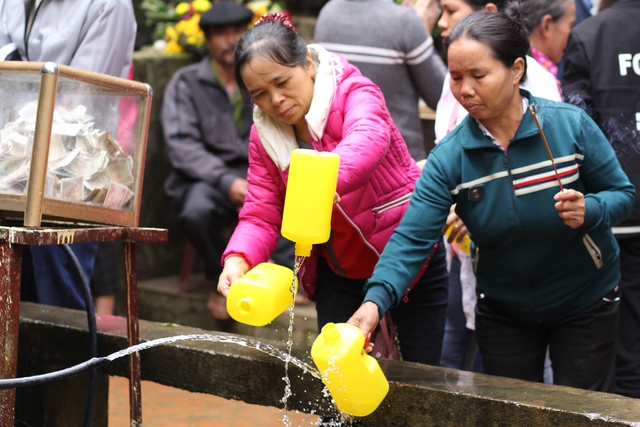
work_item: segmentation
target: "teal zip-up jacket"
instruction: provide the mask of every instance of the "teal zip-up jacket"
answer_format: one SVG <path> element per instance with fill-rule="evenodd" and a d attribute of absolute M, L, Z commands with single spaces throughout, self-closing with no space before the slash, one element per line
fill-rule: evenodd
<path fill-rule="evenodd" d="M 476 246 L 474 265 L 479 290 L 509 313 L 526 321 L 550 322 L 572 315 L 590 306 L 616 286 L 619 280 L 619 249 L 610 229 L 629 215 L 633 207 L 635 190 L 620 166 L 612 147 L 592 119 L 582 110 L 571 105 L 533 97 L 522 89 L 521 94 L 537 106 L 537 114 L 554 158 L 564 188 L 577 190 L 585 195 L 585 220 L 583 226 L 575 230 L 565 225 L 556 212 L 554 196 L 559 190 L 557 178 L 537 127 L 529 111 L 525 113 L 514 138 L 505 151 L 493 144 L 470 115 L 432 150 L 401 223 L 395 230 L 365 288 L 365 300 L 377 303 L 381 314 L 398 305 L 405 291 L 439 239 L 451 205 L 457 203 L 456 211 L 467 227 Z"/>

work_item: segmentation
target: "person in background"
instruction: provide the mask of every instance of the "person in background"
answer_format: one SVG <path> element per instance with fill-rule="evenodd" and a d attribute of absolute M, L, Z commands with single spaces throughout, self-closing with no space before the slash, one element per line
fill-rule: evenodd
<path fill-rule="evenodd" d="M 432 150 L 403 219 L 394 232 L 365 288 L 364 303 L 348 322 L 360 327 L 366 336 L 386 310 L 396 305 L 424 259 L 439 240 L 451 206 L 456 203 L 456 214 L 463 220 L 475 243 L 474 266 L 477 280 L 476 333 L 485 373 L 530 381 L 542 381 L 545 355 L 549 347 L 555 384 L 601 391 L 613 391 L 620 269 L 617 243 L 610 229 L 631 214 L 635 191 L 618 162 L 612 147 L 594 122 L 583 110 L 568 104 L 537 98 L 518 86 L 525 78 L 529 41 L 516 10 L 510 9 L 511 14 L 482 12 L 469 15 L 457 24 L 447 39 L 448 64 L 453 94 L 470 115 Z M 546 135 L 544 139 L 537 121 Z"/>
<path fill-rule="evenodd" d="M 613 146 L 622 167 L 636 188 L 640 187 L 640 68 L 637 64 L 640 57 L 640 28 L 637 24 L 640 13 L 640 0 L 616 0 L 612 5 L 573 29 L 570 35 L 565 60 L 565 71 L 562 80 L 566 100 L 585 109 L 598 124 Z M 618 340 L 616 370 L 616 393 L 640 399 L 640 198 L 636 198 L 632 214 L 627 220 L 612 229 L 620 248 L 621 281 L 620 323 L 617 336 Z"/>
<path fill-rule="evenodd" d="M 81 1 L 19 0 L 3 0 L 0 4 L 0 51 L 3 59 L 30 61 L 49 61 L 82 69 L 125 78 L 131 66 L 136 32 L 136 23 L 131 0 L 89 0 Z M 68 308 L 85 309 L 83 286 L 72 261 L 60 245 L 25 247 L 23 253 L 22 292 L 23 299 L 40 303 Z M 69 245 L 79 262 L 86 278 L 92 278 L 98 243 Z"/>
<path fill-rule="evenodd" d="M 523 2 L 522 12 L 527 22 L 526 27 L 529 32 L 530 47 L 530 53 L 543 68 L 551 73 L 556 79 L 560 92 L 561 86 L 558 77 L 558 65 L 562 59 L 566 48 L 569 35 L 576 19 L 576 4 L 574 0 L 529 0 Z"/>
<path fill-rule="evenodd" d="M 285 17 L 278 15 L 267 15 L 241 38 L 235 54 L 237 84 L 256 104 L 249 148 L 248 192 L 238 225 L 223 255 L 224 268 L 218 284 L 219 291 L 226 296 L 231 284 L 254 266 L 266 260 L 277 242 L 282 219 L 291 152 L 298 147 L 334 153 L 340 156 L 336 201 L 331 218 L 331 233 L 327 243 L 313 246 L 310 256 L 304 259 L 299 280 L 309 298 L 316 301 L 318 329 L 330 322 L 345 322 L 362 303 L 364 282 L 371 274 L 380 253 L 403 214 L 420 173 L 388 111 L 381 90 L 343 58 L 314 44 L 308 46 Z M 447 295 L 447 276 L 444 252 L 440 246 L 422 259 L 422 267 L 413 275 L 414 286 L 404 299 L 402 295 L 390 315 L 396 324 L 403 360 L 437 365 L 440 355 Z"/>
<path fill-rule="evenodd" d="M 409 149 L 411 156 L 417 161 L 426 158 L 425 143 L 419 113 L 419 102 L 421 98 L 434 110 L 439 99 L 446 68 L 434 47 L 431 35 L 432 23 L 429 29 L 413 8 L 395 4 L 391 1 L 379 0 L 331 0 L 321 9 L 315 28 L 314 41 L 328 50 L 342 55 L 382 90 L 390 113 Z M 428 2 L 435 4 L 435 0 L 420 0 L 417 8 Z"/>
<path fill-rule="evenodd" d="M 251 10 L 232 1 L 222 0 L 203 14 L 199 24 L 206 35 L 206 44 L 209 54 L 198 63 L 177 70 L 165 89 L 161 118 L 169 158 L 174 169 L 164 184 L 165 191 L 178 211 L 180 225 L 204 262 L 206 278 L 216 284 L 222 270 L 219 261 L 228 241 L 227 228 L 235 226 L 247 192 L 248 140 L 252 122 L 252 105 L 244 100 L 234 80 L 233 54 L 237 43 L 254 15 Z M 228 318 L 225 299 L 213 288 L 208 304 L 213 316 L 220 319 Z M 283 239 L 279 249 L 274 256 L 277 263 L 293 268 L 293 244 Z"/>
<path fill-rule="evenodd" d="M 440 0 L 442 15 L 437 23 L 442 32 L 441 35 L 445 43 L 455 25 L 466 16 L 481 11 L 495 12 L 504 9 L 505 0 L 497 0 L 492 2 L 487 0 Z M 443 86 L 442 95 L 437 105 L 435 126 L 436 142 L 438 142 L 466 118 L 467 112 L 460 105 L 452 94 L 450 87 L 450 77 L 447 73 Z M 532 92 L 535 96 L 558 101 L 562 100 L 561 95 L 554 76 L 537 63 L 533 57 L 526 55 L 527 71 L 526 79 L 522 83 L 522 87 Z"/>

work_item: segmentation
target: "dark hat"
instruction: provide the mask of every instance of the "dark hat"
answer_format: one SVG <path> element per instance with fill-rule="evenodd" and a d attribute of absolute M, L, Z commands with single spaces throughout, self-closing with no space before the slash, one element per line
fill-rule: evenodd
<path fill-rule="evenodd" d="M 231 0 L 220 0 L 201 16 L 199 23 L 200 27 L 205 30 L 211 27 L 224 27 L 224 26 L 241 24 L 246 22 L 248 24 L 251 20 L 253 16 L 253 12 L 245 6 L 238 4 Z"/>

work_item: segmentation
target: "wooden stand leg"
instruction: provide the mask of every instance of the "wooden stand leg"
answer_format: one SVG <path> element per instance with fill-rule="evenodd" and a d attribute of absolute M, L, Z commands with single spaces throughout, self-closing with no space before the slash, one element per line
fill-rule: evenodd
<path fill-rule="evenodd" d="M 124 242 L 127 306 L 127 319 L 128 337 L 129 347 L 139 343 L 139 336 L 137 280 L 137 267 L 136 260 L 135 243 L 131 242 Z M 129 356 L 129 364 L 130 408 L 131 427 L 142 427 L 141 384 L 140 356 L 137 351 Z"/>
<path fill-rule="evenodd" d="M 0 365 L 0 378 L 15 378 L 17 373 L 17 363 L 19 322 L 22 246 L 5 243 L 0 243 L 0 321 L 2 326 L 0 330 L 0 352 L 3 356 Z M 0 390 L 0 427 L 13 427 L 15 414 L 15 389 Z"/>

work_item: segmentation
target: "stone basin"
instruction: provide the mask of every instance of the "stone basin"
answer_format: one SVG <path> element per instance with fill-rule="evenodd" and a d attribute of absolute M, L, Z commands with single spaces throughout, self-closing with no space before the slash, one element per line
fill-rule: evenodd
<path fill-rule="evenodd" d="M 390 383 L 390 392 L 380 406 L 366 421 L 384 426 L 640 426 L 640 401 L 616 395 L 516 380 L 397 361 L 381 360 L 380 364 Z M 257 350 L 228 343 L 184 341 L 156 347 L 141 352 L 142 378 L 170 386 L 266 406 L 282 407 L 284 363 Z M 21 309 L 19 362 L 21 375 L 46 372 L 86 360 L 88 337 L 85 312 L 27 303 L 23 303 Z M 321 381 L 291 364 L 289 370 L 292 395 L 287 401 L 288 409 L 318 414 L 334 414 L 332 406 L 323 394 Z M 108 316 L 98 319 L 100 355 L 107 355 L 127 347 L 125 318 Z M 185 334 L 221 333 L 157 322 L 140 321 L 140 341 Z M 126 358 L 113 361 L 102 370 L 106 374 L 127 376 Z M 293 344 L 292 356 L 310 364 L 309 346 Z M 284 350 L 283 342 L 260 339 L 264 342 Z M 84 398 L 78 398 L 78 413 L 83 414 Z M 86 397 L 86 388 L 80 387 L 77 394 Z M 29 403 L 31 410 L 38 407 L 31 396 Z M 42 411 L 54 412 L 51 408 Z"/>

